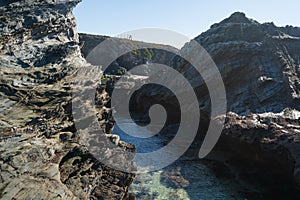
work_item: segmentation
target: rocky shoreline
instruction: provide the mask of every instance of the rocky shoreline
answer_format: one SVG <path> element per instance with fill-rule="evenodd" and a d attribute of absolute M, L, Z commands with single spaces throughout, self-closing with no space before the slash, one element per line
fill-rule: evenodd
<path fill-rule="evenodd" d="M 237 163 L 242 162 L 254 164 L 277 178 L 283 180 L 293 188 L 299 191 L 299 145 L 298 141 L 299 133 L 299 94 L 300 90 L 299 85 L 300 81 L 299 72 L 300 57 L 299 40 L 299 27 L 277 27 L 271 23 L 261 24 L 247 17 L 242 13 L 235 13 L 228 18 L 214 25 L 206 32 L 195 38 L 210 54 L 218 67 L 221 73 L 225 86 L 227 98 L 227 110 L 231 111 L 225 116 L 214 119 L 209 118 L 210 103 L 208 92 L 202 79 L 192 77 L 193 70 L 190 70 L 191 66 L 178 58 L 174 58 L 174 68 L 193 78 L 192 84 L 199 97 L 199 101 L 202 117 L 200 124 L 200 131 L 198 135 L 198 148 L 206 133 L 207 125 L 210 120 L 217 120 L 225 117 L 225 125 L 220 139 L 214 151 L 222 152 L 222 158 L 225 153 L 229 153 L 230 157 L 225 159 Z M 173 95 L 149 87 L 142 90 L 144 96 L 143 101 L 149 100 L 149 104 L 168 101 L 170 109 L 176 110 L 176 102 Z M 189 43 L 180 51 L 190 51 Z M 136 105 L 142 105 L 138 101 Z"/>
<path fill-rule="evenodd" d="M 228 113 L 225 117 L 226 122 L 220 139 L 215 149 L 218 152 L 226 152 L 229 156 L 226 162 L 234 162 L 249 163 L 249 165 L 253 165 L 266 175 L 274 177 L 274 182 L 280 180 L 289 186 L 291 191 L 300 191 L 299 182 L 299 121 L 299 111 L 287 109 L 281 113 L 273 114 L 275 113 L 252 114 L 245 116 L 240 116 L 234 113 Z"/>
<path fill-rule="evenodd" d="M 189 78 L 197 94 L 201 112 L 200 130 L 191 150 L 194 154 L 200 147 L 207 129 L 208 124 L 212 119 L 216 122 L 221 118 L 226 120 L 221 137 L 214 150 L 206 159 L 218 160 L 223 163 L 234 163 L 237 171 L 247 171 L 248 167 L 238 167 L 239 163 L 251 166 L 259 171 L 244 175 L 250 177 L 255 176 L 263 176 L 264 171 L 269 182 L 269 186 L 273 187 L 272 179 L 282 180 L 287 186 L 287 190 L 296 192 L 289 198 L 297 197 L 300 186 L 299 181 L 299 145 L 298 141 L 299 131 L 299 119 L 300 79 L 299 74 L 300 56 L 299 52 L 300 28 L 288 26 L 284 27 L 277 27 L 272 23 L 266 23 L 262 24 L 246 17 L 244 13 L 237 12 L 221 22 L 213 25 L 209 30 L 194 39 L 204 47 L 212 57 L 220 71 L 224 82 L 227 95 L 227 115 L 210 119 L 210 99 L 205 83 L 201 77 L 196 77 L 191 65 L 176 55 L 168 63 Z M 168 124 L 177 124 L 179 113 L 176 96 L 163 88 L 146 85 L 132 99 L 131 106 L 135 108 L 134 112 L 139 113 L 136 120 L 146 120 L 145 114 L 150 106 L 159 103 L 165 106 L 171 119 Z M 180 51 L 188 52 L 193 50 L 188 42 Z"/>
<path fill-rule="evenodd" d="M 93 41 L 82 44 L 76 31 L 76 22 L 71 10 L 81 1 L 77 0 L 62 1 L 42 0 L 33 1 L 21 0 L 11 0 L 0 3 L 0 63 L 1 67 L 0 96 L 0 199 L 132 199 L 136 198 L 128 190 L 135 177 L 134 173 L 121 172 L 103 165 L 94 157 L 82 143 L 81 136 L 76 129 L 72 113 L 72 102 L 78 102 L 80 98 L 72 96 L 75 76 L 81 66 L 91 67 L 82 56 L 87 54 Z M 228 115 L 211 119 L 209 95 L 203 80 L 195 75 L 189 64 L 177 56 L 152 49 L 129 53 L 112 64 L 112 73 L 129 70 L 134 66 L 152 61 L 170 65 L 190 78 L 197 95 L 201 111 L 200 131 L 191 149 L 192 153 L 200 147 L 209 121 L 213 119 L 215 123 L 225 118 L 225 125 L 220 139 L 213 152 L 206 158 L 216 160 L 225 164 L 230 163 L 237 167 L 240 163 L 253 164 L 260 169 L 259 173 L 249 173 L 248 176 L 263 175 L 263 171 L 270 173 L 274 179 L 283 180 L 288 183 L 287 190 L 298 191 L 300 187 L 299 141 L 300 129 L 299 101 L 300 97 L 300 27 L 277 27 L 271 23 L 261 24 L 248 18 L 242 13 L 236 13 L 221 22 L 212 26 L 210 30 L 195 38 L 210 54 L 216 63 L 222 75 L 226 89 L 228 101 Z M 173 94 L 161 88 L 145 86 L 132 102 L 135 112 L 144 114 L 154 103 L 162 103 L 170 111 L 169 126 L 178 123 L 178 103 Z M 112 140 L 115 136 L 111 134 L 114 124 L 110 107 L 110 99 L 103 85 L 98 85 L 96 96 L 96 114 L 103 133 L 102 138 Z M 114 142 L 123 151 L 135 151 L 134 145 L 119 141 Z M 181 51 L 190 52 L 189 42 Z M 94 36 L 80 35 L 87 40 L 93 40 Z M 98 37 L 97 42 L 101 42 L 104 37 Z M 171 173 L 164 176 L 174 178 Z M 242 165 L 239 170 L 247 170 Z"/>
<path fill-rule="evenodd" d="M 1 67 L 0 96 L 1 107 L 0 128 L 0 199 L 7 199 L 129 199 L 134 198 L 128 192 L 128 188 L 136 175 L 118 171 L 105 166 L 93 157 L 82 143 L 74 125 L 72 114 L 72 89 L 77 71 L 80 66 L 90 66 L 81 55 L 75 19 L 71 10 L 80 2 L 79 0 L 61 1 L 40 0 L 36 1 L 18 0 L 0 2 L 0 63 Z M 107 137 L 111 137 L 110 132 L 114 124 L 111 118 L 110 109 L 106 108 L 108 97 L 104 89 L 99 85 L 97 99 L 99 105 L 97 109 L 99 122 Z M 134 146 L 123 143 L 119 143 L 121 147 L 134 150 Z"/>

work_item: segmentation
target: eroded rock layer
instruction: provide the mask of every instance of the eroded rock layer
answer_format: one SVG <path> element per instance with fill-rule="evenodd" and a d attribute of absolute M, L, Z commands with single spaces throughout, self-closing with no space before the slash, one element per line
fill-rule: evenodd
<path fill-rule="evenodd" d="M 282 113 L 278 113 L 250 114 L 246 116 L 240 116 L 231 112 L 226 115 L 225 120 L 225 125 L 220 139 L 216 147 L 220 151 L 225 152 L 229 152 L 232 156 L 231 160 L 249 161 L 268 173 L 278 174 L 277 179 L 284 179 L 291 183 L 291 185 L 300 185 L 299 172 L 299 162 L 300 160 L 299 155 L 300 120 L 299 122 L 300 112 L 298 111 L 289 109 L 285 109 Z M 217 121 L 223 117 L 219 117 L 218 116 Z"/>
<path fill-rule="evenodd" d="M 235 13 L 228 18 L 217 24 L 212 25 L 208 31 L 195 38 L 209 53 L 220 70 L 225 86 L 228 104 L 228 110 L 241 114 L 272 112 L 280 112 L 287 107 L 299 109 L 300 89 L 300 73 L 299 69 L 300 61 L 300 28 L 288 26 L 284 27 L 277 27 L 272 23 L 267 23 L 261 24 L 253 20 L 247 18 L 244 13 Z M 189 45 L 184 46 L 188 52 Z"/>
<path fill-rule="evenodd" d="M 128 187 L 134 178 L 134 174 L 121 172 L 107 167 L 94 158 L 80 140 L 81 135 L 77 133 L 72 117 L 72 89 L 77 70 L 82 66 L 90 67 L 81 55 L 75 21 L 72 10 L 80 0 L 71 0 L 65 1 L 53 0 L 11 0 L 0 2 L 0 89 L 0 198 L 5 199 L 129 199 Z M 103 139 L 111 137 L 110 132 L 113 127 L 113 122 L 110 109 L 106 108 L 108 97 L 104 89 L 99 85 L 96 95 L 96 101 L 98 105 L 96 110 L 98 119 L 103 131 L 99 130 L 99 134 L 104 133 Z M 118 146 L 134 151 L 134 147 L 119 141 Z M 73 102 L 77 101 L 75 96 Z"/>

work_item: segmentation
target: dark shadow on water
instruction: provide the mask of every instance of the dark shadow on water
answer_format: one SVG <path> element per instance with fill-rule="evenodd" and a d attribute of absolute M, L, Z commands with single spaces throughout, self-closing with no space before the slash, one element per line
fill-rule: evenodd
<path fill-rule="evenodd" d="M 193 146 L 181 158 L 171 165 L 157 172 L 153 172 L 146 174 L 138 175 L 130 190 L 137 195 L 137 199 L 189 199 L 193 200 L 206 199 L 256 199 L 299 199 L 300 193 L 284 180 L 280 179 L 267 171 L 261 171 L 253 164 L 245 163 L 242 161 L 223 161 L 201 160 L 197 158 L 198 150 Z M 158 149 L 167 144 L 173 138 L 172 134 L 160 134 L 154 137 L 146 139 L 139 139 L 126 134 L 116 126 L 113 133 L 120 135 L 121 139 L 129 143 L 135 144 L 138 152 L 151 152 Z M 139 131 L 134 124 L 126 124 L 134 131 Z M 125 119 L 122 123 L 126 123 Z"/>

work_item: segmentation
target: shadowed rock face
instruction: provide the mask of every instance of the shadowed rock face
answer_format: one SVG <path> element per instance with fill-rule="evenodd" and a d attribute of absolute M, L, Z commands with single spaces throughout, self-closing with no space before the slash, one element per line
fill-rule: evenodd
<path fill-rule="evenodd" d="M 39 0 L 35 1 L 21 0 L 19 1 L 5 1 L 0 3 L 0 77 L 0 167 L 0 198 L 5 199 L 116 199 L 129 199 L 128 187 L 134 178 L 134 174 L 123 173 L 106 167 L 94 158 L 81 143 L 80 137 L 75 128 L 72 116 L 71 107 L 73 79 L 80 66 L 89 66 L 81 55 L 78 37 L 75 28 L 76 23 L 71 10 L 80 2 L 76 0 L 61 1 Z M 114 125 L 110 109 L 106 108 L 108 97 L 104 89 L 99 86 L 96 93 L 97 115 L 101 127 L 106 134 L 101 138 L 111 137 L 110 132 Z M 134 147 L 119 141 L 119 146 L 123 149 L 127 148 L 134 151 Z M 75 96 L 73 102 L 77 101 Z"/>

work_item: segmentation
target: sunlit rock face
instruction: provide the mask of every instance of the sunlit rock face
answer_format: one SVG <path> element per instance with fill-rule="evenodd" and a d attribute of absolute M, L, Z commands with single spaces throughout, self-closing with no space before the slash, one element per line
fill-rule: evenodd
<path fill-rule="evenodd" d="M 0 46 L 1 52 L 4 56 L 1 57 L 1 61 L 2 65 L 13 67 L 14 66 L 20 66 L 23 68 L 44 66 L 51 63 L 53 64 L 57 63 L 67 56 L 79 51 L 77 51 L 78 36 L 76 32 L 76 24 L 75 19 L 71 11 L 79 1 L 71 0 L 73 1 L 4 1 L 1 5 L 1 22 L 0 26 L 1 34 L 1 41 Z"/>
<path fill-rule="evenodd" d="M 0 30 L 1 32 L 0 46 L 1 82 L 1 88 L 3 107 L 2 111 L 5 112 L 5 116 L 0 117 L 1 129 L 6 129 L 15 126 L 22 125 L 32 118 L 36 117 L 37 113 L 31 109 L 23 108 L 25 106 L 35 105 L 42 108 L 46 104 L 56 106 L 54 102 L 59 100 L 55 96 L 55 92 L 49 92 L 51 86 L 59 90 L 69 86 L 58 83 L 65 78 L 85 62 L 81 56 L 78 45 L 78 36 L 75 30 L 75 20 L 71 11 L 79 1 L 27 1 L 3 1 L 0 8 L 1 12 Z M 48 100 L 53 97 L 53 103 Z M 39 99 L 32 97 L 38 95 Z M 26 104 L 22 104 L 22 99 Z"/>
<path fill-rule="evenodd" d="M 129 199 L 128 187 L 134 178 L 134 174 L 120 172 L 104 166 L 97 160 L 89 152 L 81 143 L 80 137 L 74 125 L 72 114 L 72 89 L 74 78 L 79 67 L 83 66 L 90 67 L 81 55 L 75 20 L 71 10 L 80 2 L 76 0 L 10 0 L 0 2 L 0 98 L 0 198 L 5 199 L 123 199 Z M 104 89 L 99 86 L 96 93 L 97 111 L 90 115 L 97 115 L 101 127 L 106 134 L 103 138 L 111 137 L 110 132 L 114 124 L 111 118 L 111 111 L 106 107 L 108 96 Z M 135 148 L 119 141 L 119 146 L 133 150 Z M 77 100 L 75 96 L 73 102 Z"/>

